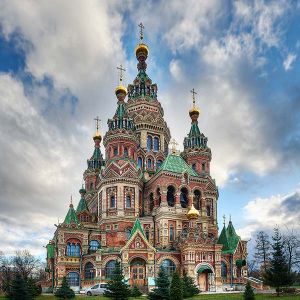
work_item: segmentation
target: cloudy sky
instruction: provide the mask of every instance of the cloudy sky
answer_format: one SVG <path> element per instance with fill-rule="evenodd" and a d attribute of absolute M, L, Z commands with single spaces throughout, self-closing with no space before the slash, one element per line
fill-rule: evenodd
<path fill-rule="evenodd" d="M 213 153 L 212 174 L 219 187 L 219 224 L 222 225 L 222 215 L 231 216 L 235 226 L 244 239 L 250 239 L 258 229 L 270 229 L 276 225 L 298 227 L 300 222 L 300 28 L 300 2 L 284 0 L 266 1 L 261 0 L 249 1 L 192 0 L 186 1 L 27 1 L 1 0 L 0 5 L 0 205 L 0 249 L 9 254 L 16 249 L 25 248 L 38 255 L 44 255 L 43 247 L 51 237 L 57 218 L 64 219 L 72 193 L 76 205 L 86 161 L 93 151 L 94 116 L 99 115 L 102 120 L 101 132 L 107 131 L 106 121 L 114 112 L 116 105 L 114 90 L 118 80 L 116 66 L 122 63 L 127 69 L 125 81 L 130 84 L 137 72 L 134 48 L 138 41 L 138 23 L 143 22 L 145 26 L 145 40 L 149 47 L 148 73 L 158 85 L 159 95 L 172 135 L 182 147 L 182 142 L 190 127 L 188 111 L 191 105 L 191 88 L 197 91 L 197 104 L 201 110 L 199 121 L 200 130 L 206 135 Z"/>

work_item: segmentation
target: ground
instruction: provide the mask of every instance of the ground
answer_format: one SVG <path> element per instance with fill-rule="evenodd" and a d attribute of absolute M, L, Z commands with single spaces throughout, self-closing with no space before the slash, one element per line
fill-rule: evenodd
<path fill-rule="evenodd" d="M 219 294 L 201 295 L 193 297 L 188 299 L 192 300 L 241 300 L 243 299 L 242 294 L 231 294 L 227 293 L 229 294 Z M 86 296 L 76 296 L 76 299 L 81 300 L 107 300 L 110 298 L 108 298 L 97 296 L 90 297 Z M 261 295 L 256 295 L 256 300 L 273 299 L 278 299 L 275 295 L 271 295 L 259 294 Z M 59 299 L 51 295 L 43 295 L 39 297 L 38 296 L 37 300 L 56 300 Z M 300 295 L 296 295 L 298 296 L 280 296 L 279 300 L 280 299 L 284 299 L 289 300 L 287 299 L 296 300 L 300 300 Z M 147 300 L 147 298 L 145 297 L 141 297 L 137 298 L 131 298 L 131 300 Z M 4 300 L 5 298 L 4 296 L 0 296 L 0 300 Z"/>

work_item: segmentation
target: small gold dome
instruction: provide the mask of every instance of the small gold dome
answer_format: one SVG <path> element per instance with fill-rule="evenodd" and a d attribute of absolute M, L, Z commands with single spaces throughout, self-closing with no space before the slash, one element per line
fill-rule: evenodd
<path fill-rule="evenodd" d="M 194 106 L 189 110 L 189 114 L 191 118 L 193 115 L 197 115 L 197 117 L 198 117 L 200 113 L 200 109 L 195 106 Z"/>
<path fill-rule="evenodd" d="M 146 56 L 148 56 L 149 52 L 148 46 L 146 44 L 140 43 L 142 44 L 137 45 L 135 49 L 136 56 L 138 56 L 138 54 L 142 53 Z"/>
<path fill-rule="evenodd" d="M 120 85 L 118 86 L 117 86 L 115 90 L 115 94 L 117 95 L 121 93 L 125 94 L 126 95 L 127 94 L 127 90 L 124 86 Z"/>
<path fill-rule="evenodd" d="M 200 214 L 198 210 L 196 209 L 195 208 L 193 204 L 192 205 L 187 214 L 187 218 L 190 220 L 191 219 L 196 219 L 198 218 Z"/>
<path fill-rule="evenodd" d="M 101 142 L 102 138 L 101 135 L 98 130 L 94 135 L 93 138 L 94 142 L 96 140 L 100 140 Z"/>

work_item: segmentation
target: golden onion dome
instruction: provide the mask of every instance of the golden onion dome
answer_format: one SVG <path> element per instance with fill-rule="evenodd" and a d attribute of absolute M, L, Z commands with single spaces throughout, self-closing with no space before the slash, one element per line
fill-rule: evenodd
<path fill-rule="evenodd" d="M 189 114 L 191 118 L 194 114 L 195 115 L 199 116 L 200 112 L 200 109 L 198 107 L 194 106 L 189 110 Z"/>
<path fill-rule="evenodd" d="M 94 142 L 96 140 L 100 140 L 101 142 L 102 138 L 102 137 L 100 133 L 98 132 L 100 131 L 96 131 L 96 132 L 93 137 Z"/>
<path fill-rule="evenodd" d="M 191 207 L 187 213 L 187 217 L 190 221 L 192 219 L 196 219 L 198 218 L 200 214 L 198 210 L 196 209 L 195 208 L 193 204 L 192 205 Z"/>
<path fill-rule="evenodd" d="M 126 95 L 127 94 L 127 90 L 124 86 L 120 85 L 118 85 L 115 90 L 115 94 L 117 95 L 121 93 Z"/>
<path fill-rule="evenodd" d="M 146 56 L 148 56 L 149 52 L 149 49 L 147 45 L 142 43 L 141 43 L 137 45 L 135 49 L 136 56 L 138 56 L 138 54 L 142 53 Z"/>

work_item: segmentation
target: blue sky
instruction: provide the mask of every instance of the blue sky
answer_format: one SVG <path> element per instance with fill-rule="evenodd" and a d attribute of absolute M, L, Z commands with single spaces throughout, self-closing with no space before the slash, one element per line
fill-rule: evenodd
<path fill-rule="evenodd" d="M 270 230 L 276 225 L 298 228 L 300 220 L 300 90 L 299 86 L 300 58 L 300 6 L 298 2 L 285 0 L 273 1 L 140 1 L 53 1 L 33 2 L 1 1 L 0 6 L 0 132 L 0 181 L 2 188 L 0 199 L 0 233 L 3 237 L 0 250 L 11 254 L 15 249 L 26 248 L 39 255 L 43 255 L 43 245 L 50 239 L 58 218 L 64 219 L 71 193 L 77 201 L 87 158 L 92 154 L 93 119 L 98 114 L 102 120 L 101 131 L 106 132 L 106 120 L 113 115 L 116 105 L 114 90 L 118 80 L 116 66 L 122 63 L 126 67 L 125 83 L 130 83 L 137 73 L 134 49 L 138 41 L 138 23 L 143 22 L 145 26 L 145 41 L 150 49 L 147 72 L 158 85 L 158 94 L 172 135 L 182 147 L 182 142 L 190 127 L 188 112 L 191 105 L 190 89 L 197 90 L 197 103 L 201 111 L 199 122 L 200 130 L 206 135 L 213 154 L 211 172 L 219 187 L 219 225 L 224 214 L 231 217 L 240 235 L 246 239 L 253 238 L 258 229 Z"/>

